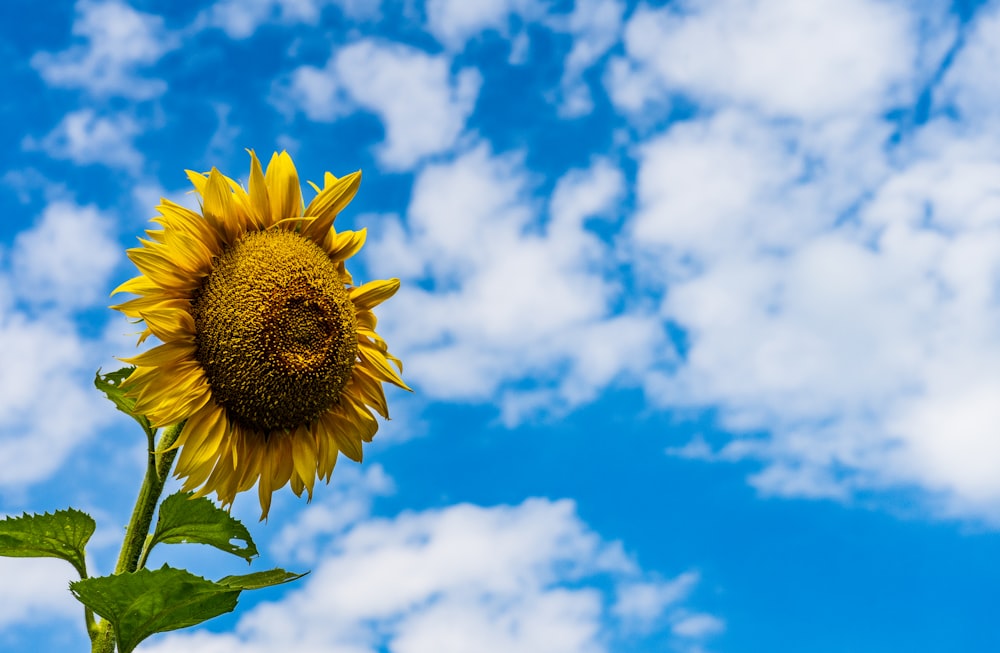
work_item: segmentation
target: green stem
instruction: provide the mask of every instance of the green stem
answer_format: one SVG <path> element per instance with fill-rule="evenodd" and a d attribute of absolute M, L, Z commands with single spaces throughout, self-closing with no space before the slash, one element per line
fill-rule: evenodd
<path fill-rule="evenodd" d="M 149 533 L 149 529 L 166 481 L 178 450 L 170 448 L 181 434 L 185 421 L 165 429 L 155 450 L 149 449 L 146 472 L 125 536 L 114 573 L 118 574 L 135 572 L 139 568 L 140 558 Z M 97 626 L 97 632 L 92 641 L 92 653 L 114 653 L 114 634 L 107 620 L 102 620 Z"/>
<path fill-rule="evenodd" d="M 85 618 L 85 622 L 88 635 L 92 643 L 98 637 L 100 629 L 95 619 L 94 613 L 91 608 L 84 606 Z M 85 561 L 83 565 L 84 566 L 76 568 L 82 581 L 88 578 Z"/>

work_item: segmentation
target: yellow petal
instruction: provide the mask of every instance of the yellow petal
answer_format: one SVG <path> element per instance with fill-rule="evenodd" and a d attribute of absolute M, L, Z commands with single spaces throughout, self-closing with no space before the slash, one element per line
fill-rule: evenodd
<path fill-rule="evenodd" d="M 165 342 L 194 337 L 196 333 L 195 322 L 190 313 L 190 302 L 186 300 L 172 300 L 172 302 L 162 302 L 155 307 L 141 312 L 140 316 L 146 323 L 148 327 L 156 337 Z"/>
<path fill-rule="evenodd" d="M 350 298 L 359 310 L 368 310 L 388 299 L 396 293 L 400 286 L 399 279 L 393 279 L 372 281 L 351 290 L 350 294 Z"/>
<path fill-rule="evenodd" d="M 295 473 L 308 490 L 308 494 L 311 499 L 317 468 L 317 444 L 311 429 L 303 426 L 298 428 L 291 436 L 291 452 Z"/>
<path fill-rule="evenodd" d="M 341 406 L 351 422 L 357 430 L 357 434 L 363 441 L 368 442 L 372 440 L 378 429 L 378 422 L 364 404 L 350 396 L 345 394 L 341 399 Z"/>
<path fill-rule="evenodd" d="M 253 150 L 249 150 L 251 161 L 251 167 L 248 185 L 249 189 L 250 205 L 262 227 L 266 228 L 271 226 L 274 222 L 271 213 L 270 199 L 267 186 L 260 162 Z"/>
<path fill-rule="evenodd" d="M 190 417 L 184 427 L 184 433 L 188 433 L 185 444 L 178 459 L 178 472 L 193 465 L 200 465 L 205 461 L 214 461 L 218 460 L 222 443 L 227 430 L 227 420 L 222 408 L 213 401 Z"/>
<path fill-rule="evenodd" d="M 328 251 L 330 258 L 336 261 L 341 261 L 349 258 L 353 256 L 362 248 L 366 241 L 367 233 L 367 229 L 364 228 L 358 231 L 347 230 L 337 233 Z"/>
<path fill-rule="evenodd" d="M 130 318 L 140 318 L 141 311 L 151 309 L 157 307 L 165 301 L 170 301 L 158 296 L 153 296 L 149 297 L 138 297 L 110 307 L 123 313 Z"/>
<path fill-rule="evenodd" d="M 194 359 L 195 349 L 193 339 L 174 341 L 160 345 L 131 358 L 119 358 L 125 363 L 139 367 L 158 367 L 170 364 L 185 359 Z"/>
<path fill-rule="evenodd" d="M 218 233 L 222 234 L 226 243 L 232 243 L 239 227 L 232 218 L 234 214 L 232 203 L 232 194 L 226 179 L 214 166 L 209 174 L 208 180 L 202 192 L 204 200 L 203 213 L 205 217 Z"/>
<path fill-rule="evenodd" d="M 208 179 L 208 173 L 201 173 L 190 170 L 184 170 L 189 180 L 195 188 L 197 193 L 203 196 Z"/>
<path fill-rule="evenodd" d="M 126 250 L 127 256 L 151 282 L 160 288 L 191 291 L 197 288 L 200 283 L 200 279 L 195 278 L 190 274 L 185 274 L 183 270 L 179 269 L 175 261 L 171 259 L 163 252 L 147 247 Z"/>
<path fill-rule="evenodd" d="M 332 410 L 321 415 L 319 419 L 322 428 L 327 431 L 337 444 L 337 448 L 351 459 L 360 463 L 363 458 L 361 439 L 352 429 L 345 428 L 345 416 L 342 411 Z"/>
<path fill-rule="evenodd" d="M 111 292 L 112 296 L 116 294 L 124 292 L 133 294 L 146 295 L 156 292 L 161 289 L 151 281 L 144 275 L 140 275 L 129 280 L 120 285 Z"/>
<path fill-rule="evenodd" d="M 273 155 L 265 174 L 265 180 L 268 190 L 271 209 L 271 224 L 287 219 L 294 218 L 302 216 L 302 198 L 296 169 L 291 158 L 286 151 Z"/>
<path fill-rule="evenodd" d="M 318 451 L 317 475 L 327 482 L 329 482 L 338 457 L 339 450 L 336 440 L 333 435 L 326 430 L 323 426 L 324 422 L 321 421 L 316 424 L 317 445 Z"/>
<path fill-rule="evenodd" d="M 412 390 L 400 377 L 396 372 L 389 364 L 382 352 L 375 347 L 370 345 L 359 339 L 358 355 L 366 366 L 379 378 L 407 390 Z"/>
<path fill-rule="evenodd" d="M 328 183 L 310 203 L 303 214 L 317 218 L 302 234 L 318 242 L 329 231 L 339 213 L 355 196 L 360 185 L 361 177 L 361 172 L 357 171 L 346 176 Z"/>
<path fill-rule="evenodd" d="M 370 373 L 366 367 L 358 365 L 354 369 L 351 382 L 347 389 L 363 400 L 365 404 L 373 408 L 384 418 L 389 419 L 388 409 L 383 389 L 378 380 Z"/>

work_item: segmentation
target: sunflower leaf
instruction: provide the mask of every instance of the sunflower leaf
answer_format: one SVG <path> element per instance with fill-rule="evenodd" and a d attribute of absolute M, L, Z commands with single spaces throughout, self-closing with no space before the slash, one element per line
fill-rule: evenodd
<path fill-rule="evenodd" d="M 81 511 L 71 508 L 43 514 L 24 514 L 19 517 L 8 517 L 0 522 L 0 555 L 11 557 L 54 557 L 66 560 L 74 566 L 82 577 L 86 576 L 84 548 L 95 529 L 95 523 L 92 517 Z"/>
<path fill-rule="evenodd" d="M 210 500 L 204 497 L 192 498 L 192 492 L 185 493 L 179 492 L 166 498 L 161 504 L 155 531 L 147 548 L 151 549 L 156 543 L 193 543 L 206 544 L 245 559 L 248 563 L 258 555 L 258 551 L 246 527 L 227 512 L 219 508 Z M 238 540 L 245 545 L 234 544 Z"/>
<path fill-rule="evenodd" d="M 144 415 L 138 414 L 134 411 L 135 400 L 126 396 L 124 391 L 121 387 L 122 383 L 128 378 L 135 369 L 132 365 L 106 374 L 102 374 L 99 368 L 96 374 L 94 383 L 96 388 L 105 394 L 110 401 L 115 404 L 116 408 L 136 420 L 144 430 L 150 441 L 155 437 L 156 429 L 152 427 L 149 421 Z"/>
<path fill-rule="evenodd" d="M 141 641 L 154 634 L 192 626 L 235 609 L 241 588 L 222 585 L 194 575 L 184 570 L 164 566 L 157 570 L 140 569 L 136 572 L 87 579 L 70 583 L 70 590 L 83 604 L 110 622 L 114 629 L 119 653 L 131 653 Z"/>
<path fill-rule="evenodd" d="M 253 573 L 244 575 L 228 576 L 219 579 L 218 584 L 237 589 L 260 589 L 290 582 L 303 577 L 310 572 L 297 574 L 278 568 L 266 571 Z"/>

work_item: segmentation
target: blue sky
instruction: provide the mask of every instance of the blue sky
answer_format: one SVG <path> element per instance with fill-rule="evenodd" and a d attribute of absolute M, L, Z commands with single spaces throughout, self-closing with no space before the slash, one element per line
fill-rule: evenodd
<path fill-rule="evenodd" d="M 93 372 L 134 351 L 134 328 L 107 308 L 109 290 L 135 273 L 125 256 L 163 196 L 190 205 L 185 167 L 246 179 L 250 147 L 263 156 L 287 148 L 305 180 L 363 169 L 362 191 L 338 220 L 339 228 L 369 228 L 369 242 L 352 267 L 356 279 L 399 277 L 404 287 L 379 313 L 380 326 L 415 393 L 389 391 L 393 421 L 384 424 L 361 466 L 344 459 L 310 505 L 283 490 L 262 525 L 253 492 L 235 501 L 263 553 L 254 566 L 314 571 L 298 583 L 244 596 L 236 612 L 197 629 L 149 639 L 144 650 L 159 652 L 467 653 L 995 651 L 1000 645 L 994 609 L 1000 596 L 1000 336 L 1000 2 L 910 2 L 883 0 L 683 0 L 671 2 L 500 0 L 219 0 L 215 3 L 79 0 L 0 7 L 0 214 L 0 514 L 78 506 L 98 518 L 89 564 L 97 574 L 111 569 L 142 471 L 144 438 L 91 389 Z M 85 650 L 81 613 L 65 588 L 72 571 L 60 561 L 0 559 L 0 650 Z M 246 569 L 215 551 L 181 546 L 153 556 L 213 578 Z"/>

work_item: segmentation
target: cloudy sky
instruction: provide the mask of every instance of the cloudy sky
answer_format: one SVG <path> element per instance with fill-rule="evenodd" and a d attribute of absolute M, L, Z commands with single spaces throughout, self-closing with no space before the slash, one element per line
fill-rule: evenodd
<path fill-rule="evenodd" d="M 243 596 L 237 612 L 195 629 L 153 638 L 144 650 L 167 652 L 468 653 L 991 651 L 1000 647 L 995 611 L 1000 595 L 1000 33 L 1000 2 L 925 0 L 578 0 L 221 0 L 199 4 L 149 0 L 60 0 L 0 6 L 0 376 L 0 514 L 81 507 L 99 520 L 89 553 L 95 574 L 110 571 L 142 472 L 144 437 L 91 388 L 94 371 L 134 352 L 134 328 L 107 308 L 109 290 L 136 273 L 125 257 L 163 196 L 192 206 L 185 167 L 247 179 L 250 147 L 263 156 L 287 148 L 305 180 L 363 169 L 362 189 L 337 226 L 369 229 L 369 242 L 352 267 L 356 279 L 400 277 L 404 287 L 379 313 L 380 327 L 416 392 L 389 392 L 392 414 L 359 466 L 345 459 L 310 505 L 283 490 L 261 525 L 255 492 L 238 497 L 233 513 L 247 521 L 263 555 L 251 570 L 279 566 L 312 574 L 294 584 Z M 66 589 L 70 566 L 57 560 L 0 559 L 0 650 L 86 650 L 82 613 Z M 214 578 L 247 569 L 214 550 L 191 546 L 156 552 L 153 558 Z"/>

